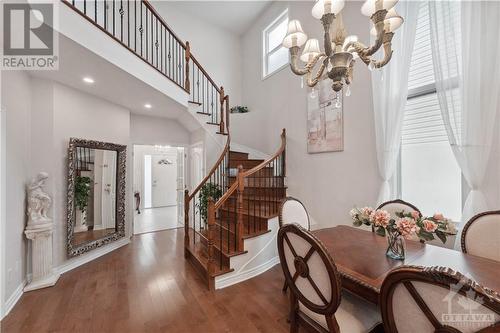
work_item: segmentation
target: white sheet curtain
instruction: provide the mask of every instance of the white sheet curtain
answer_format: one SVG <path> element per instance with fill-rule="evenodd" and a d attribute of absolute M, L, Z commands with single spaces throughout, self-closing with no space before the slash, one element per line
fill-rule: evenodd
<path fill-rule="evenodd" d="M 452 149 L 466 181 L 471 189 L 464 204 L 462 219 L 462 225 L 476 213 L 487 210 L 485 198 L 481 190 L 491 151 L 495 122 L 500 120 L 499 114 L 500 102 L 500 23 L 500 2 L 492 1 L 431 1 L 429 5 L 431 30 L 431 40 L 437 93 L 445 126 Z"/>
<path fill-rule="evenodd" d="M 392 44 L 393 54 L 391 62 L 380 70 L 374 70 L 372 74 L 372 85 L 377 157 L 380 175 L 383 181 L 378 198 L 378 204 L 394 198 L 391 190 L 390 181 L 396 169 L 401 142 L 401 135 L 404 112 L 408 91 L 408 77 L 414 43 L 419 7 L 419 1 L 400 1 L 395 9 L 406 20 L 400 29 L 396 31 Z"/>

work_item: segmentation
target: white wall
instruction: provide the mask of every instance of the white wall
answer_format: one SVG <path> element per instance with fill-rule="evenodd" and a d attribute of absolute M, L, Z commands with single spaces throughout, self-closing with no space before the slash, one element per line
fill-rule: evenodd
<path fill-rule="evenodd" d="M 275 151 L 279 145 L 279 136 L 283 127 L 287 129 L 287 178 L 289 194 L 303 200 L 314 221 L 322 227 L 351 223 L 348 212 L 355 205 L 375 205 L 378 191 L 381 181 L 378 174 L 375 150 L 370 74 L 365 65 L 360 63 L 356 64 L 351 97 L 345 98 L 344 109 L 344 119 L 345 147 L 344 152 L 316 154 L 307 154 L 306 140 L 307 136 L 306 127 L 307 119 L 306 88 L 301 88 L 300 78 L 291 73 L 288 67 L 262 81 L 262 32 L 288 5 L 290 18 L 295 18 L 300 20 L 304 29 L 309 36 L 322 40 L 322 28 L 320 22 L 311 16 L 312 2 L 276 2 L 260 16 L 253 26 L 242 38 L 242 50 L 243 104 L 251 108 L 248 114 L 233 114 L 231 120 L 233 141 L 271 153 Z M 357 34 L 362 41 L 369 41 L 369 20 L 360 14 L 360 2 L 347 2 L 343 12 L 349 34 Z"/>
<path fill-rule="evenodd" d="M 6 180 L 5 187 L 5 205 L 2 209 L 5 226 L 5 235 L 2 235 L 2 245 L 6 251 L 3 253 L 5 261 L 4 283 L 2 287 L 4 296 L 3 302 L 7 301 L 12 294 L 22 285 L 26 275 L 25 255 L 26 251 L 26 245 L 23 234 L 25 223 L 27 222 L 25 210 L 25 186 L 30 176 L 30 141 L 31 109 L 30 96 L 31 92 L 30 85 L 30 78 L 26 73 L 18 71 L 4 71 L 2 75 L 2 108 L 6 111 L 5 169 L 1 170 L 6 174 L 1 178 Z"/>
<path fill-rule="evenodd" d="M 2 106 L 6 113 L 5 167 L 2 171 L 2 179 L 6 179 L 6 185 L 2 184 L 2 190 L 8 194 L 2 208 L 2 222 L 5 222 L 5 234 L 2 234 L 2 245 L 9 251 L 5 255 L 5 272 L 6 280 L 2 289 L 4 293 L 3 306 L 11 295 L 16 295 L 22 287 L 28 270 L 27 245 L 23 232 L 26 223 L 25 204 L 25 184 L 40 171 L 47 171 L 50 176 L 44 189 L 53 197 L 53 205 L 49 214 L 54 219 L 54 238 L 53 243 L 54 266 L 65 265 L 76 259 L 67 259 L 66 251 L 67 151 L 70 137 L 74 137 L 115 143 L 127 145 L 126 236 L 130 237 L 133 216 L 132 167 L 132 143 L 175 144 L 188 147 L 190 142 L 190 133 L 177 122 L 168 119 L 131 115 L 130 110 L 88 94 L 49 80 L 34 78 L 23 72 L 9 71 L 2 73 Z M 89 255 L 84 253 L 79 259 Z"/>
<path fill-rule="evenodd" d="M 242 82 L 241 69 L 241 56 L 240 39 L 238 35 L 226 30 L 217 27 L 198 18 L 194 18 L 180 10 L 169 1 L 152 1 L 152 5 L 165 20 L 176 34 L 184 41 L 189 41 L 192 53 L 212 78 L 216 84 L 224 86 L 226 94 L 230 96 L 231 105 L 236 105 L 241 103 L 241 86 Z"/>
<path fill-rule="evenodd" d="M 143 116 L 135 114 L 131 114 L 130 126 L 131 125 L 130 131 L 131 143 L 134 144 L 139 144 L 183 146 L 189 143 L 190 139 L 190 134 L 178 121 L 165 118 Z"/>

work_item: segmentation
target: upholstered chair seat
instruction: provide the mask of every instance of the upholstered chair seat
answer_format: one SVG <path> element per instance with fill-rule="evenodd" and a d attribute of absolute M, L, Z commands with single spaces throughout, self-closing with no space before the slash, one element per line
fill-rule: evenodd
<path fill-rule="evenodd" d="M 342 292 L 342 299 L 340 305 L 335 313 L 336 318 L 340 328 L 340 332 L 358 333 L 369 332 L 373 330 L 377 325 L 381 323 L 381 315 L 378 307 L 361 299 L 358 297 L 347 292 Z M 324 316 L 320 315 L 311 311 L 301 303 L 299 301 L 299 310 L 312 319 L 328 331 L 328 327 Z"/>
<path fill-rule="evenodd" d="M 492 211 L 478 214 L 469 220 L 469 222 L 463 227 L 461 242 L 463 252 L 474 255 L 498 261 L 500 261 L 500 211 Z"/>
<path fill-rule="evenodd" d="M 286 224 L 278 231 L 278 250 L 281 264 L 287 283 L 290 288 L 290 313 L 289 317 L 291 324 L 290 332 L 298 332 L 298 326 L 304 326 L 311 330 L 315 330 L 319 332 L 350 333 L 368 333 L 380 323 L 381 319 L 379 312 L 376 306 L 346 292 L 342 293 L 340 277 L 334 262 L 324 246 L 313 234 L 296 224 Z"/>

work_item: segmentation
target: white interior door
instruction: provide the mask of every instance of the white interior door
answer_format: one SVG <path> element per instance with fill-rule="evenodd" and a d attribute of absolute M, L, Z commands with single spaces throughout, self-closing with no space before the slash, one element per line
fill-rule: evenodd
<path fill-rule="evenodd" d="M 184 148 L 179 147 L 177 150 L 177 215 L 179 224 L 184 224 L 184 200 L 185 178 L 185 152 Z"/>
<path fill-rule="evenodd" d="M 190 151 L 191 170 L 190 179 L 191 190 L 193 190 L 200 184 L 203 179 L 204 175 L 204 153 L 203 144 L 199 143 L 191 146 Z"/>
<path fill-rule="evenodd" d="M 103 229 L 111 229 L 115 228 L 116 197 L 116 175 L 117 153 L 114 151 L 107 151 L 103 151 L 102 178 L 102 225 Z"/>
<path fill-rule="evenodd" d="M 101 150 L 95 150 L 94 161 L 94 194 L 93 192 L 94 210 L 93 224 L 95 230 L 102 229 L 103 227 L 102 218 L 102 195 L 103 189 L 102 191 L 103 169 L 102 167 L 103 163 L 103 155 Z"/>
<path fill-rule="evenodd" d="M 153 155 L 151 159 L 151 194 L 152 207 L 158 207 L 175 206 L 177 203 L 177 168 L 176 164 L 177 156 L 165 155 Z"/>

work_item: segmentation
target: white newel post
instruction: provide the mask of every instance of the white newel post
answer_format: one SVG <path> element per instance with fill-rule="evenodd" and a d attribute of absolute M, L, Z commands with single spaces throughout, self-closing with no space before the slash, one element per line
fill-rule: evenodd
<path fill-rule="evenodd" d="M 23 290 L 29 291 L 52 286 L 56 283 L 60 275 L 53 271 L 52 262 L 52 240 L 53 224 L 52 219 L 47 216 L 52 200 L 48 194 L 43 191 L 43 187 L 48 176 L 48 173 L 41 172 L 37 176 L 27 187 L 28 203 L 28 224 L 25 230 L 25 234 L 28 240 L 31 240 L 31 248 L 32 278 Z"/>

